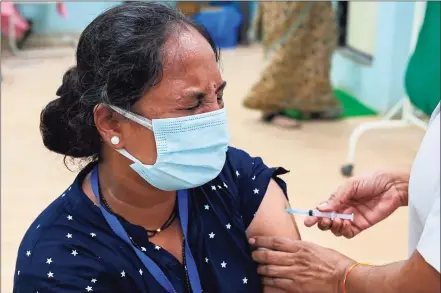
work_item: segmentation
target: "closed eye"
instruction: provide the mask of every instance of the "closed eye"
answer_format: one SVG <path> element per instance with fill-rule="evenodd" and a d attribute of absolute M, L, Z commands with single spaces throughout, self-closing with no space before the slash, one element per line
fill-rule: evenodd
<path fill-rule="evenodd" d="M 206 96 L 204 93 L 197 93 L 195 97 L 194 98 L 196 101 L 196 103 L 190 107 L 185 108 L 182 110 L 191 111 L 195 110 L 202 105 Z M 223 91 L 226 86 L 226 82 L 224 81 L 216 90 L 217 97 L 217 101 L 223 101 Z"/>
<path fill-rule="evenodd" d="M 188 108 L 183 109 L 186 110 L 191 111 L 196 109 L 203 103 L 200 101 L 198 101 L 196 105 Z"/>
<path fill-rule="evenodd" d="M 200 93 L 198 94 L 197 94 L 195 98 L 196 102 L 195 105 L 192 106 L 184 109 L 184 110 L 188 110 L 189 111 L 197 109 L 201 104 L 202 106 L 203 99 L 205 98 L 205 94 L 201 93 Z"/>

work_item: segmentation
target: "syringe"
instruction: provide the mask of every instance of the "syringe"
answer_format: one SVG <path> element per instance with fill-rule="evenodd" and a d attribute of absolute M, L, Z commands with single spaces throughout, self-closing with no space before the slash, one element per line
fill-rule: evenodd
<path fill-rule="evenodd" d="M 324 218 L 329 218 L 333 220 L 337 218 L 342 219 L 353 221 L 354 219 L 354 214 L 343 214 L 332 212 L 322 212 L 318 210 L 313 210 L 295 209 L 290 208 L 286 209 L 286 211 L 291 214 L 302 215 L 319 217 Z"/>

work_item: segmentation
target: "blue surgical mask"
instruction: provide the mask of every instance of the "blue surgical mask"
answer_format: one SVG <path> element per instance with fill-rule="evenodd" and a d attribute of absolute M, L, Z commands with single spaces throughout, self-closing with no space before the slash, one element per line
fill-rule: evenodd
<path fill-rule="evenodd" d="M 211 112 L 189 116 L 176 118 L 156 119 L 150 120 L 146 118 L 113 106 L 109 105 L 110 108 L 127 118 L 153 131 L 156 143 L 157 153 L 157 162 L 152 165 L 145 165 L 124 149 L 116 150 L 121 154 L 132 161 L 131 168 L 145 180 L 153 186 L 161 190 L 170 191 L 188 189 L 201 186 L 217 177 L 224 166 L 230 139 L 225 108 Z"/>

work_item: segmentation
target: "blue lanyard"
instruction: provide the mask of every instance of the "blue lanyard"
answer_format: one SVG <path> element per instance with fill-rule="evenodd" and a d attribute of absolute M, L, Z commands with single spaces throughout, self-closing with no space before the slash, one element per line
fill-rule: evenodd
<path fill-rule="evenodd" d="M 136 247 L 133 244 L 124 228 L 115 215 L 108 212 L 101 204 L 99 189 L 98 170 L 98 166 L 95 166 L 91 175 L 91 184 L 93 192 L 98 202 L 101 211 L 108 224 L 117 236 L 118 236 L 123 240 L 130 245 L 144 265 L 145 267 L 161 286 L 169 293 L 176 293 L 176 291 L 171 283 L 162 271 L 154 261 Z M 187 241 L 188 219 L 188 194 L 186 190 L 182 190 L 177 193 L 178 198 L 179 214 L 182 229 L 184 237 L 185 255 L 186 263 L 184 264 L 187 268 L 187 270 L 192 292 L 197 293 L 202 292 L 198 270 Z"/>

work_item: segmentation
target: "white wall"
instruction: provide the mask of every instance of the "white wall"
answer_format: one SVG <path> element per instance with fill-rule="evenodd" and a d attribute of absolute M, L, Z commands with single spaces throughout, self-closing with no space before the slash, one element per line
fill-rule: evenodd
<path fill-rule="evenodd" d="M 369 2 L 356 1 L 352 2 L 348 2 L 348 22 L 347 24 L 348 28 L 346 41 L 348 46 L 368 55 L 373 56 L 375 51 L 375 47 L 377 23 L 377 2 Z"/>
<path fill-rule="evenodd" d="M 334 86 L 343 90 L 355 97 L 368 106 L 380 112 L 384 112 L 389 109 L 400 99 L 405 95 L 404 84 L 404 77 L 405 71 L 409 57 L 409 51 L 414 13 L 415 2 L 376 2 L 376 20 L 374 36 L 373 61 L 371 65 L 363 65 L 339 53 L 335 54 L 332 65 L 331 79 Z M 365 29 L 360 28 L 360 33 Z M 369 49 L 369 44 L 365 46 Z"/>

